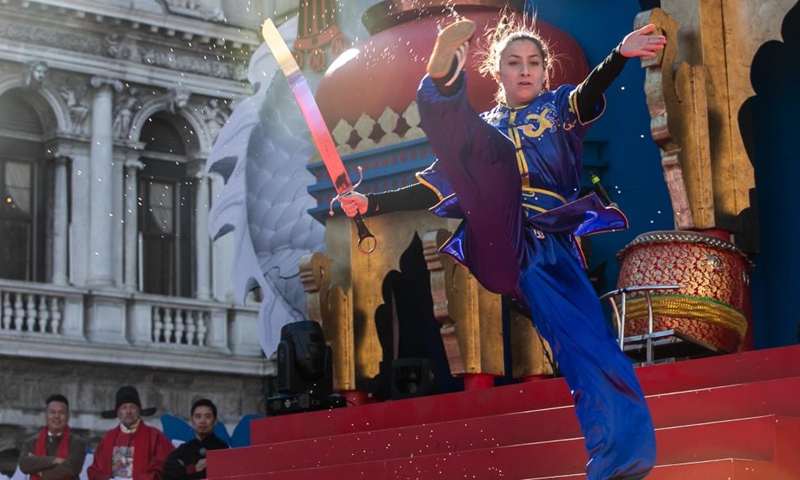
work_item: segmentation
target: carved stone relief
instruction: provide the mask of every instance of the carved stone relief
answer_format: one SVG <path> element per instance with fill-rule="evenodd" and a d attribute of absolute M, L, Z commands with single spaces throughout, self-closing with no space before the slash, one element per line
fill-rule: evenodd
<path fill-rule="evenodd" d="M 21 23 L 5 20 L 0 20 L 0 37 L 23 42 L 32 45 L 39 45 L 57 47 L 66 50 L 92 54 L 101 54 L 103 45 L 100 39 L 92 37 L 89 32 L 79 35 L 61 31 L 57 31 L 50 28 L 36 27 L 29 23 Z"/>
<path fill-rule="evenodd" d="M 203 106 L 199 110 L 200 113 L 204 121 L 209 137 L 212 141 L 215 140 L 221 128 L 227 120 L 230 114 L 228 105 L 221 104 L 219 99 L 212 98 Z"/>
<path fill-rule="evenodd" d="M 23 86 L 33 89 L 40 89 L 43 87 L 49 68 L 48 64 L 43 61 L 32 61 L 27 63 L 26 63 L 24 72 L 23 81 Z"/>
<path fill-rule="evenodd" d="M 166 0 L 167 6 L 171 13 L 193 17 L 211 21 L 225 21 L 225 16 L 222 9 L 220 0 Z"/>
<path fill-rule="evenodd" d="M 88 133 L 85 127 L 85 122 L 90 108 L 86 103 L 85 99 L 79 97 L 75 90 L 65 86 L 61 86 L 59 89 L 59 93 L 66 104 L 69 111 L 72 126 L 71 133 L 79 135 L 84 135 Z"/>
<path fill-rule="evenodd" d="M 167 110 L 172 114 L 176 114 L 188 106 L 191 96 L 191 92 L 187 89 L 178 87 L 170 90 L 168 95 L 169 95 Z"/>
<path fill-rule="evenodd" d="M 113 114 L 112 132 L 115 139 L 126 140 L 130 138 L 131 122 L 134 116 L 134 112 L 141 108 L 142 103 L 139 99 L 139 89 L 135 87 L 129 87 L 128 90 L 124 91 L 118 95 Z"/>
<path fill-rule="evenodd" d="M 246 79 L 247 73 L 247 67 L 244 63 L 235 64 L 212 60 L 213 57 L 203 58 L 187 55 L 182 55 L 152 46 L 144 46 L 140 45 L 138 49 L 142 64 L 155 66 L 213 77 L 230 79 L 242 81 Z"/>
<path fill-rule="evenodd" d="M 69 133 L 80 136 L 89 136 L 89 126 L 87 121 L 91 107 L 91 100 L 88 90 L 88 83 L 85 77 L 64 72 L 57 71 L 48 76 L 48 81 L 59 95 L 66 106 L 71 120 L 71 126 L 69 129 Z"/>
<path fill-rule="evenodd" d="M 159 45 L 138 45 L 121 34 L 112 34 L 103 36 L 99 33 L 87 32 L 82 35 L 7 21 L 0 20 L 0 38 L 6 38 L 32 45 L 48 46 L 71 51 L 105 56 L 122 60 L 138 61 L 145 65 L 165 68 L 213 77 L 244 81 L 247 75 L 247 65 L 243 63 L 233 63 L 226 58 L 231 52 L 222 52 L 205 55 L 187 53 L 177 53 L 172 49 Z M 247 54 L 240 57 L 246 58 Z"/>
<path fill-rule="evenodd" d="M 126 60 L 130 58 L 132 54 L 131 48 L 126 44 L 124 36 L 117 34 L 109 34 L 103 40 L 103 52 L 106 56 L 119 59 Z"/>
<path fill-rule="evenodd" d="M 48 135 L 57 132 L 58 122 L 53 110 L 59 107 L 49 104 L 47 98 L 51 96 L 47 92 L 52 92 L 52 79 L 53 73 L 46 62 L 39 60 L 33 60 L 23 64 L 7 64 L 6 70 L 13 79 L 13 86 L 22 85 L 25 90 L 23 94 L 27 103 L 35 110 L 40 120 L 43 131 Z"/>

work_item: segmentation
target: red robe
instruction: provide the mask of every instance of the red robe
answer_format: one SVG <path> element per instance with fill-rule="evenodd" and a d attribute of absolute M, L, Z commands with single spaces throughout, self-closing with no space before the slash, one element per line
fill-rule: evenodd
<path fill-rule="evenodd" d="M 133 435 L 132 445 L 134 449 L 133 470 L 133 480 L 161 480 L 164 462 L 174 448 L 170 441 L 157 429 L 148 426 L 141 420 Z M 111 463 L 112 454 L 118 435 L 122 432 L 118 426 L 111 430 L 102 438 L 94 452 L 94 459 L 87 471 L 89 480 L 107 480 L 113 477 Z"/>

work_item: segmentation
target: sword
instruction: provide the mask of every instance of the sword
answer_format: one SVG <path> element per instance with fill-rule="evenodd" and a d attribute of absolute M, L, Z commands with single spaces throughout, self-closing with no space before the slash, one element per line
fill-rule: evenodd
<path fill-rule="evenodd" d="M 352 193 L 361 182 L 361 178 L 354 186 L 349 177 L 306 80 L 293 56 L 277 30 L 272 20 L 268 18 L 262 27 L 262 35 L 284 74 L 295 97 L 329 176 L 337 193 L 336 197 L 331 202 L 331 206 L 335 200 Z M 375 249 L 377 242 L 374 236 L 368 230 L 361 215 L 357 213 L 353 220 L 357 228 L 358 239 L 358 249 L 363 253 L 370 253 Z M 361 175 L 361 166 L 358 171 Z M 334 212 L 331 207 L 330 214 Z"/>

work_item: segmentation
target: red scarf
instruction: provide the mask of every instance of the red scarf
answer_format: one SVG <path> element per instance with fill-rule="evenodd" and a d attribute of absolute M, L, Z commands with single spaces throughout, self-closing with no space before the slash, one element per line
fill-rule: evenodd
<path fill-rule="evenodd" d="M 43 427 L 40 432 L 34 446 L 34 455 L 39 456 L 48 456 L 47 449 L 47 445 L 48 431 L 46 427 Z M 68 459 L 69 439 L 69 427 L 66 425 L 61 435 L 61 440 L 56 455 L 57 458 Z M 34 474 L 30 474 L 30 480 L 41 480 L 41 476 Z"/>

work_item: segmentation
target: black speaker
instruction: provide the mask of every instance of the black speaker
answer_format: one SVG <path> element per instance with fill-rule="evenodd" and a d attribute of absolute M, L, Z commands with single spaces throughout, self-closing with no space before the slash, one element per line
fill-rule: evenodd
<path fill-rule="evenodd" d="M 435 393 L 436 389 L 434 371 L 429 360 L 421 358 L 403 358 L 392 361 L 391 380 L 392 399 L 402 399 L 411 398 L 429 395 Z"/>

